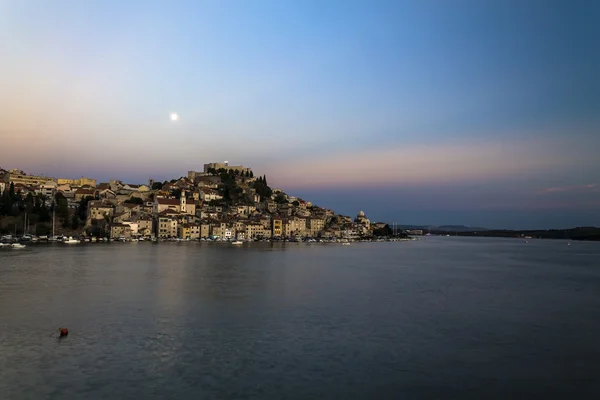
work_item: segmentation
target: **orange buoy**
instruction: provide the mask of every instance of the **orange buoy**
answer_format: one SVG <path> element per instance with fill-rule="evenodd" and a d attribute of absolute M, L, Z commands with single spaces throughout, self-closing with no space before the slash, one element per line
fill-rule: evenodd
<path fill-rule="evenodd" d="M 61 337 L 67 336 L 69 332 L 67 328 L 59 328 L 60 336 Z"/>

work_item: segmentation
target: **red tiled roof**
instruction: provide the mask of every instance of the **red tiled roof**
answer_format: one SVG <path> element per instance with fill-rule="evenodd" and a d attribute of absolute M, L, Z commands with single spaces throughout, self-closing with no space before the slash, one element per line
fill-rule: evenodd
<path fill-rule="evenodd" d="M 179 215 L 180 213 L 176 211 L 168 209 L 166 210 L 164 210 L 159 213 L 161 215 L 169 215 L 167 214 L 175 215 Z"/>
<path fill-rule="evenodd" d="M 87 189 L 81 188 L 76 190 L 75 194 L 86 194 L 93 195 L 95 194 L 95 190 L 91 189 Z"/>
<path fill-rule="evenodd" d="M 157 200 L 158 204 L 163 205 L 178 205 L 180 204 L 180 200 L 176 199 L 168 198 L 157 198 Z"/>

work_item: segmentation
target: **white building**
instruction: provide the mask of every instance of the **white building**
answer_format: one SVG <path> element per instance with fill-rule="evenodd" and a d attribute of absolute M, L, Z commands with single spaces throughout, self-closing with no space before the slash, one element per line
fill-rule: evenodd
<path fill-rule="evenodd" d="M 56 182 L 52 181 L 48 181 L 40 185 L 39 188 L 38 192 L 40 193 L 47 198 L 52 198 L 56 192 L 58 185 Z"/>
<path fill-rule="evenodd" d="M 138 223 L 126 221 L 124 221 L 123 224 L 129 225 L 131 229 L 131 234 L 134 235 L 138 235 L 138 230 L 139 226 Z"/>

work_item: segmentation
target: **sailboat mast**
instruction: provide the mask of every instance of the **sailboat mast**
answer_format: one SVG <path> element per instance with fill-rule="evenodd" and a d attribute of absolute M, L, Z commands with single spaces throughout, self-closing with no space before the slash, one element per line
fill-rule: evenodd
<path fill-rule="evenodd" d="M 52 223 L 52 236 L 54 239 L 55 235 L 55 205 L 54 200 L 53 198 L 52 205 L 53 212 Z"/>

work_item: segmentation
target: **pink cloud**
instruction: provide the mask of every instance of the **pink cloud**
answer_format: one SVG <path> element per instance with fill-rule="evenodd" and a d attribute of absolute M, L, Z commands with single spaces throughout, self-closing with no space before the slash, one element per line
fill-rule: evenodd
<path fill-rule="evenodd" d="M 537 192 L 539 194 L 547 194 L 561 192 L 586 191 L 585 190 L 597 188 L 595 187 L 599 186 L 595 183 L 592 184 L 582 185 L 565 186 L 559 187 L 554 187 L 546 188 L 542 189 Z"/>
<path fill-rule="evenodd" d="M 546 201 L 542 202 L 530 201 L 527 199 L 520 201 L 504 201 L 482 204 L 478 209 L 489 210 L 512 210 L 531 211 L 566 210 L 596 210 L 600 206 L 600 202 L 592 200 L 564 201 Z"/>
<path fill-rule="evenodd" d="M 293 182 L 296 187 L 313 187 L 334 185 L 338 187 L 397 185 L 431 185 L 450 184 L 458 182 L 489 182 L 494 180 L 526 176 L 562 167 L 566 167 L 574 161 L 569 155 L 559 153 L 553 145 L 547 143 L 544 149 L 538 143 L 516 142 L 463 143 L 432 145 L 416 145 L 398 146 L 376 149 L 355 150 L 343 153 L 333 153 L 327 156 L 317 155 L 299 160 L 293 158 L 286 162 L 276 165 L 270 165 L 268 169 L 274 183 Z"/>

